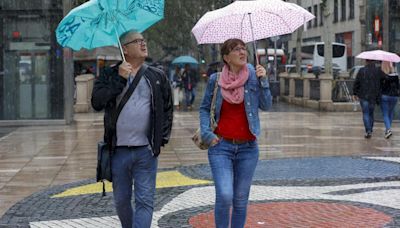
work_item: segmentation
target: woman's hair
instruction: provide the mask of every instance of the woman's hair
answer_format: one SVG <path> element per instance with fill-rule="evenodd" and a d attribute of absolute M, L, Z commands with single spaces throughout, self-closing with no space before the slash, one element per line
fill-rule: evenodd
<path fill-rule="evenodd" d="M 386 74 L 392 73 L 394 70 L 391 62 L 386 61 L 382 61 L 381 66 L 381 70 Z"/>
<path fill-rule="evenodd" d="M 241 45 L 245 46 L 245 44 L 241 39 L 237 39 L 235 38 L 233 39 L 229 39 L 227 40 L 222 44 L 221 51 L 220 50 L 221 57 L 225 64 L 229 64 L 224 60 L 224 55 L 228 55 L 234 48 L 240 44 Z"/>

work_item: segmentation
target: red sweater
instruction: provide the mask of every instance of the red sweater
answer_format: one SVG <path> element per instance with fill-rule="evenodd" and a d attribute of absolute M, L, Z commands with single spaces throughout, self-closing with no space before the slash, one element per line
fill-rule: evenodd
<path fill-rule="evenodd" d="M 215 129 L 214 133 L 227 139 L 250 140 L 256 140 L 255 136 L 251 133 L 249 129 L 248 122 L 245 110 L 244 102 L 237 104 L 231 104 L 224 100 L 221 107 L 220 116 L 217 128 Z"/>

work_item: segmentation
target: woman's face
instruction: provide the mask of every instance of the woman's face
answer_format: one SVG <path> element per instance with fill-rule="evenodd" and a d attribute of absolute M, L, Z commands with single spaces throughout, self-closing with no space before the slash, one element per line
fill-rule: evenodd
<path fill-rule="evenodd" d="M 241 67 L 247 64 L 247 51 L 246 47 L 240 44 L 239 44 L 233 48 L 227 55 L 224 55 L 224 59 L 228 64 L 231 67 Z"/>

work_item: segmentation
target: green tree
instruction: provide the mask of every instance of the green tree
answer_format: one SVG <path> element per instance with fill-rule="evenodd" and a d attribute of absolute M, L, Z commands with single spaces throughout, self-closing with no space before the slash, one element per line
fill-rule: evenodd
<path fill-rule="evenodd" d="M 165 6 L 164 19 L 152 27 L 144 33 L 149 41 L 149 46 L 151 54 L 155 60 L 161 59 L 167 55 L 170 54 L 177 56 L 191 53 L 197 55 L 199 50 L 198 50 L 196 41 L 191 33 L 191 30 L 199 19 L 208 11 L 220 8 L 230 3 L 230 1 L 214 0 L 171 0 L 169 1 L 165 1 Z"/>

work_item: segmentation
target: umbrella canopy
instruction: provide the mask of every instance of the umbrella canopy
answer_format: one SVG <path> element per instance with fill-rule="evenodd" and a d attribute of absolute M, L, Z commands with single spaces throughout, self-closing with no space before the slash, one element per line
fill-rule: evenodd
<path fill-rule="evenodd" d="M 233 38 L 238 38 L 247 43 L 248 42 L 284 34 L 292 33 L 299 27 L 315 17 L 315 16 L 303 8 L 293 3 L 288 3 L 281 0 L 251 0 L 247 1 L 236 1 L 225 7 L 209 12 L 202 16 L 193 28 L 192 32 L 199 44 L 214 43 L 222 43 L 228 39 Z"/>
<path fill-rule="evenodd" d="M 371 51 L 367 51 L 363 52 L 356 56 L 356 58 L 372 60 L 386 61 L 391 62 L 400 62 L 400 58 L 397 54 L 380 50 L 375 50 Z"/>
<path fill-rule="evenodd" d="M 91 0 L 71 10 L 63 19 L 59 24 L 56 30 L 56 35 L 58 43 L 64 47 L 69 47 L 76 51 L 82 48 L 91 49 L 99 47 L 119 44 L 119 36 L 125 32 L 134 29 L 141 32 L 148 28 L 155 23 L 163 18 L 164 12 L 164 0 L 148 0 L 144 1 L 128 0 Z"/>
<path fill-rule="evenodd" d="M 193 66 L 197 66 L 198 65 L 198 61 L 194 58 L 191 56 L 180 56 L 176 58 L 172 61 L 172 64 L 177 65 L 184 66 L 182 65 L 189 64 Z"/>

